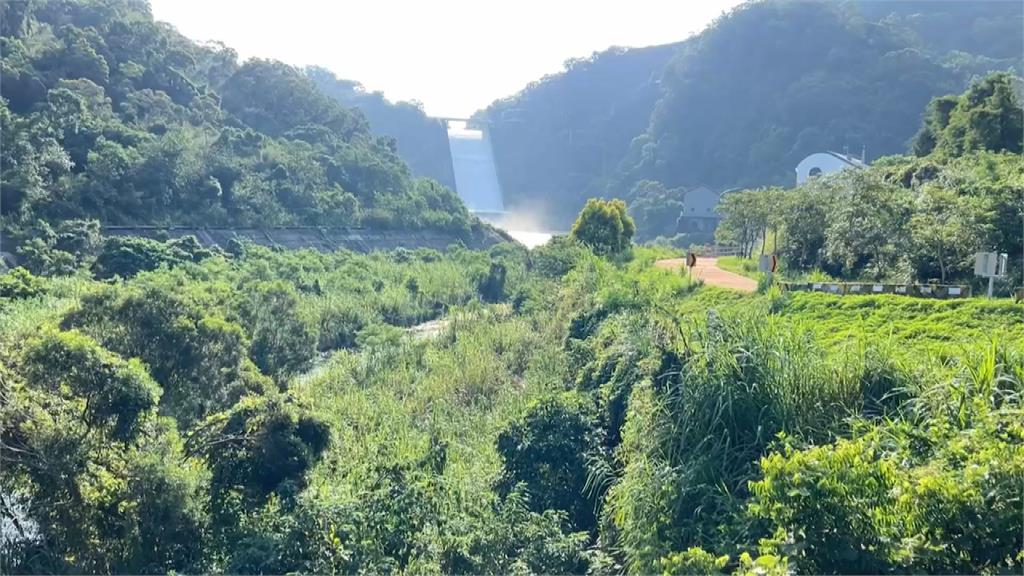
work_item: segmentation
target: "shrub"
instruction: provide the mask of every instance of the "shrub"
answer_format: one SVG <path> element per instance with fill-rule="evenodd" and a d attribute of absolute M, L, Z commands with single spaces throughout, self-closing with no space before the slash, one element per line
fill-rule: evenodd
<path fill-rule="evenodd" d="M 0 276 L 0 298 L 13 299 L 25 299 L 35 297 L 45 292 L 45 282 L 41 279 L 33 275 L 26 269 L 18 267 Z"/>
<path fill-rule="evenodd" d="M 531 269 L 542 276 L 550 278 L 559 278 L 567 274 L 583 256 L 586 250 L 571 237 L 567 236 L 555 236 L 544 245 L 534 248 L 529 254 L 529 265 Z"/>
<path fill-rule="evenodd" d="M 91 427 L 109 423 L 112 437 L 125 441 L 136 434 L 143 415 L 156 406 L 161 390 L 138 360 L 126 361 L 104 349 L 94 340 L 80 333 L 74 332 L 51 332 L 29 342 L 25 356 L 27 378 L 35 384 L 57 394 L 65 386 L 74 394 L 87 399 L 85 416 Z"/>
<path fill-rule="evenodd" d="M 124 237 L 111 237 L 106 240 L 93 266 L 93 271 L 97 278 L 105 279 L 115 277 L 130 278 L 143 271 L 154 270 L 163 265 L 173 266 L 190 260 L 189 255 L 176 247 L 146 238 Z"/>
<path fill-rule="evenodd" d="M 208 315 L 185 294 L 160 286 L 135 287 L 111 286 L 84 296 L 79 307 L 64 319 L 63 326 L 78 328 L 94 337 L 106 347 L 124 356 L 143 359 L 164 390 L 161 407 L 188 425 L 210 412 L 226 409 L 244 395 L 266 391 L 268 384 L 247 358 L 247 338 L 241 326 L 217 316 Z"/>
<path fill-rule="evenodd" d="M 481 279 L 478 283 L 478 291 L 481 297 L 484 301 L 493 303 L 502 301 L 506 298 L 505 289 L 507 270 L 504 264 L 498 263 L 492 263 L 486 276 Z"/>
<path fill-rule="evenodd" d="M 355 347 L 357 334 L 373 320 L 372 314 L 356 304 L 341 300 L 332 300 L 319 311 L 319 337 L 317 347 L 320 351 L 334 350 Z"/>
<path fill-rule="evenodd" d="M 873 427 L 851 439 L 800 450 L 791 446 L 762 460 L 763 478 L 752 485 L 754 496 L 750 509 L 755 517 L 767 520 L 794 540 L 795 560 L 802 570 L 817 573 L 879 573 L 888 572 L 955 573 L 987 573 L 1020 569 L 1020 487 L 1024 477 L 1024 428 L 1015 407 L 980 414 L 969 427 L 961 429 L 956 423 L 935 419 L 918 428 L 902 422 Z"/>
<path fill-rule="evenodd" d="M 315 324 L 300 310 L 298 295 L 294 288 L 283 282 L 265 283 L 257 288 L 245 304 L 243 313 L 252 336 L 251 352 L 254 363 L 263 371 L 275 377 L 280 382 L 304 369 L 315 356 L 318 334 Z"/>
<path fill-rule="evenodd" d="M 591 530 L 595 527 L 594 502 L 584 494 L 588 474 L 587 455 L 595 446 L 593 418 L 581 397 L 567 394 L 542 399 L 530 405 L 522 417 L 512 422 L 498 437 L 497 448 L 504 464 L 504 473 L 499 484 L 501 494 L 509 494 L 520 482 L 524 485 L 531 500 L 531 509 L 539 512 L 548 509 L 565 510 L 576 530 Z"/>
<path fill-rule="evenodd" d="M 23 243 L 17 250 L 19 259 L 28 270 L 36 275 L 55 276 L 68 276 L 74 274 L 78 267 L 78 263 L 73 254 L 53 248 L 52 245 L 39 238 L 33 238 Z"/>
<path fill-rule="evenodd" d="M 628 248 L 636 229 L 632 218 L 628 215 L 626 205 L 622 200 L 604 200 L 592 198 L 588 200 L 573 225 L 570 236 L 580 242 L 591 247 L 598 254 L 616 254 Z"/>

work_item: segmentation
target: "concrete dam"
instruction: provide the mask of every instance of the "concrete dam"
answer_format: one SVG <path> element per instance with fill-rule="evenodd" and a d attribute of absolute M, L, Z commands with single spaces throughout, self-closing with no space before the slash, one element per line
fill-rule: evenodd
<path fill-rule="evenodd" d="M 470 211 L 487 220 L 499 219 L 505 212 L 503 197 L 497 174 L 493 152 L 490 141 L 485 130 L 469 129 L 465 120 L 446 119 L 448 140 L 455 183 L 457 193 Z"/>
<path fill-rule="evenodd" d="M 467 120 L 461 119 L 446 118 L 442 119 L 446 126 L 452 171 L 456 191 L 470 212 L 493 225 L 507 231 L 512 238 L 531 248 L 544 243 L 551 237 L 551 233 L 521 229 L 523 223 L 507 212 L 500 183 L 491 141 L 487 129 L 472 129 L 467 126 Z"/>

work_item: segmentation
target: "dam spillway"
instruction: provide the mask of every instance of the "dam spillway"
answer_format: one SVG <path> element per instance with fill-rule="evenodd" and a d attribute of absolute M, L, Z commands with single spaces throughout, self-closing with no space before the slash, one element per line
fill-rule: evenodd
<path fill-rule="evenodd" d="M 498 216 L 504 212 L 503 196 L 497 175 L 492 147 L 485 131 L 466 127 L 466 123 L 461 121 L 449 121 L 447 131 L 456 188 L 457 192 L 470 211 L 482 215 Z"/>

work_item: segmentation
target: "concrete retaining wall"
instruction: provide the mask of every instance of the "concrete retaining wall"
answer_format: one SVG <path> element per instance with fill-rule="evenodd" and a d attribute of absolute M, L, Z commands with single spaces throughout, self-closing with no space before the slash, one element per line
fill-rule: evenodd
<path fill-rule="evenodd" d="M 387 251 L 399 248 L 430 248 L 445 251 L 449 246 L 462 244 L 467 248 L 475 250 L 485 249 L 502 242 L 514 242 L 513 238 L 503 231 L 488 227 L 478 229 L 468 238 L 445 232 L 421 230 L 414 231 L 300 227 L 264 228 L 208 228 L 141 226 L 107 226 L 102 229 L 103 236 L 127 236 L 153 238 L 179 238 L 190 235 L 196 237 L 201 244 L 207 247 L 218 246 L 225 249 L 232 239 L 247 240 L 258 245 L 291 249 L 313 249 L 324 252 L 346 249 L 357 252 Z M 12 239 L 4 236 L 0 242 L 0 247 L 13 256 L 15 249 Z"/>

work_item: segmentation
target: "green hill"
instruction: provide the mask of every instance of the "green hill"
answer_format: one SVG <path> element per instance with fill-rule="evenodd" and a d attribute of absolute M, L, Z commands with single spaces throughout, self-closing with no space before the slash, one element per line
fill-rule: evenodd
<path fill-rule="evenodd" d="M 305 70 L 306 75 L 325 93 L 345 106 L 358 109 L 366 118 L 373 133 L 393 138 L 400 156 L 415 176 L 429 177 L 453 189 L 455 184 L 445 126 L 442 121 L 429 117 L 416 102 L 389 102 L 381 92 L 368 92 L 357 82 L 337 78 L 333 73 L 326 69 L 313 66 Z"/>
<path fill-rule="evenodd" d="M 4 227 L 19 228 L 40 219 L 55 221 L 76 218 L 95 218 L 106 224 L 238 225 L 250 226 L 299 225 L 427 228 L 468 232 L 473 221 L 455 194 L 434 182 L 414 178 L 400 158 L 393 139 L 373 135 L 364 116 L 327 96 L 302 72 L 279 62 L 253 59 L 240 64 L 234 51 L 218 43 L 198 44 L 183 37 L 173 27 L 154 21 L 146 2 L 134 0 L 51 1 L 3 3 L 0 119 L 6 144 L 0 154 Z"/>
<path fill-rule="evenodd" d="M 606 186 L 601 177 L 612 173 L 633 139 L 646 128 L 650 111 L 658 97 L 658 78 L 679 44 L 636 49 L 613 48 L 587 57 L 567 61 L 565 70 L 532 83 L 517 94 L 496 102 L 474 116 L 489 125 L 498 171 L 507 206 L 546 215 L 548 226 L 566 229 L 587 198 L 602 194 Z"/>
<path fill-rule="evenodd" d="M 509 203 L 549 214 L 551 226 L 565 227 L 588 197 L 602 195 L 629 197 L 636 183 L 648 180 L 680 192 L 703 184 L 714 189 L 792 184 L 794 166 L 809 153 L 825 150 L 865 152 L 868 159 L 905 152 L 920 123 L 922 110 L 932 97 L 962 91 L 973 77 L 992 70 L 1021 69 L 1024 7 L 1015 2 L 868 2 L 828 3 L 760 1 L 744 3 L 683 43 L 636 50 L 611 50 L 570 64 L 564 72 L 543 78 L 512 97 L 494 103 L 478 115 L 491 123 L 501 179 Z"/>

